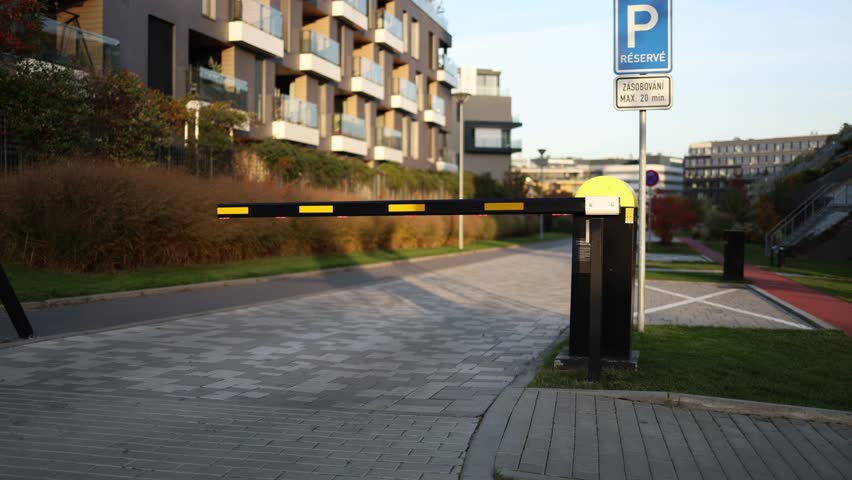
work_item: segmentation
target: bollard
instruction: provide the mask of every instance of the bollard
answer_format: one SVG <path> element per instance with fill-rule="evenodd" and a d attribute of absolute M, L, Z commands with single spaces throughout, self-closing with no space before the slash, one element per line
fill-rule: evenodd
<path fill-rule="evenodd" d="M 743 280 L 744 276 L 744 262 L 745 232 L 734 230 L 724 231 L 725 246 L 724 244 L 724 256 L 723 279 L 736 281 Z"/>
<path fill-rule="evenodd" d="M 782 268 L 784 267 L 785 257 L 785 251 L 784 247 L 779 247 L 778 251 L 777 262 L 777 268 L 781 269 Z"/>

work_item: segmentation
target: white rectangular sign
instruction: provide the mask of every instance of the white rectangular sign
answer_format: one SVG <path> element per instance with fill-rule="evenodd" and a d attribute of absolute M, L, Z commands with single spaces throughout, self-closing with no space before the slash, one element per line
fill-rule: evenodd
<path fill-rule="evenodd" d="M 614 105 L 617 110 L 663 110 L 672 108 L 672 80 L 670 75 L 642 75 L 640 76 L 622 76 L 615 79 Z"/>

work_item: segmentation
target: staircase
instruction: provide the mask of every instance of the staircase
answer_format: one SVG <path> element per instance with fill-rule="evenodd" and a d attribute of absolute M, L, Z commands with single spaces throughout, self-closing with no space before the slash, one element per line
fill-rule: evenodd
<path fill-rule="evenodd" d="M 848 181 L 840 183 L 830 183 L 821 187 L 798 207 L 785 217 L 771 230 L 765 235 L 765 255 L 770 255 L 772 247 L 781 247 L 788 251 L 808 239 L 816 237 L 842 222 L 847 218 L 852 210 L 852 182 Z"/>

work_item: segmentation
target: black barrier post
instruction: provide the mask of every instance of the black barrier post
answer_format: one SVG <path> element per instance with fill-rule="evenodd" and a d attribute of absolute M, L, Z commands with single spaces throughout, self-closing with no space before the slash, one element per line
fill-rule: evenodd
<path fill-rule="evenodd" d="M 0 298 L 16 330 L 19 337 L 23 339 L 32 337 L 34 332 L 30 323 L 20 303 L 1 264 L 0 266 Z"/>
<path fill-rule="evenodd" d="M 603 240 L 604 220 L 600 218 L 588 218 L 587 227 L 590 251 L 589 309 L 589 343 L 588 380 L 595 382 L 599 381 L 601 373 L 601 339 L 603 295 Z"/>

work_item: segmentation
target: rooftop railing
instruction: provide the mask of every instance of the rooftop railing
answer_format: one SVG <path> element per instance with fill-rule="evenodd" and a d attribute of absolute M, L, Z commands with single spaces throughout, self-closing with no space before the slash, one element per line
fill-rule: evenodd
<path fill-rule="evenodd" d="M 336 65 L 340 65 L 340 44 L 336 41 L 312 30 L 304 30 L 302 37 L 302 46 L 301 53 L 308 53 L 316 55 Z"/>
<path fill-rule="evenodd" d="M 280 11 L 256 0 L 231 0 L 231 20 L 245 22 L 257 28 L 278 38 L 283 38 L 282 28 L 283 26 L 282 14 Z"/>
<path fill-rule="evenodd" d="M 432 0 L 414 0 L 415 4 L 435 21 L 443 28 L 448 31 L 448 22 L 447 18 L 443 13 L 439 11 Z"/>

